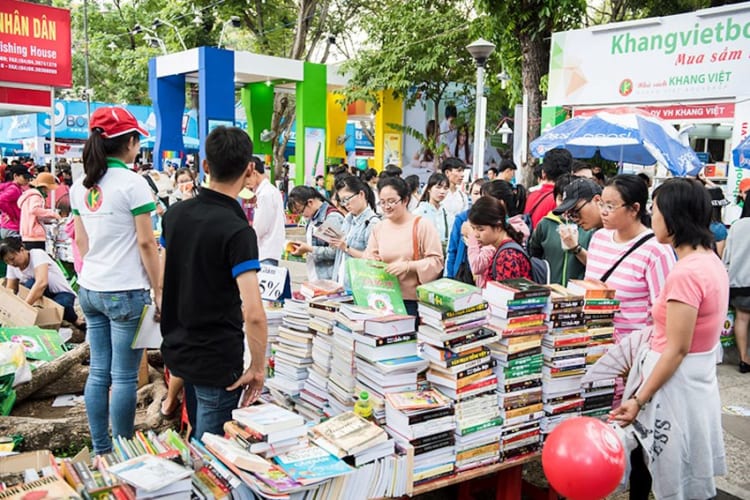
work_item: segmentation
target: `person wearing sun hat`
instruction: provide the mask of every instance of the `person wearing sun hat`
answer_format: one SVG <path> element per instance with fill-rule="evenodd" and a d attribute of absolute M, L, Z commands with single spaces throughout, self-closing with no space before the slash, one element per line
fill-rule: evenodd
<path fill-rule="evenodd" d="M 30 187 L 19 198 L 17 203 L 20 210 L 20 219 L 19 230 L 24 247 L 28 250 L 35 249 L 46 250 L 46 232 L 42 222 L 50 219 L 55 220 L 59 219 L 59 215 L 53 210 L 45 208 L 45 197 L 57 188 L 57 182 L 53 175 L 47 172 L 43 172 L 38 175 L 36 179 L 30 182 Z"/>
<path fill-rule="evenodd" d="M 750 192 L 750 176 L 741 180 L 738 189 L 738 203 L 740 203 L 742 207 L 740 218 L 750 217 L 750 202 L 748 202 L 748 192 Z"/>
<path fill-rule="evenodd" d="M 84 176 L 76 181 L 71 188 L 70 199 L 75 226 L 75 242 L 83 259 L 83 266 L 79 278 L 79 300 L 87 322 L 87 336 L 90 346 L 90 369 L 84 392 L 84 397 L 94 452 L 98 456 L 112 451 L 112 441 L 109 434 L 110 422 L 113 436 L 133 437 L 138 370 L 143 353 L 143 349 L 132 349 L 131 345 L 145 306 L 151 303 L 152 289 L 157 313 L 161 306 L 161 285 L 159 279 L 159 259 L 149 214 L 156 209 L 152 193 L 145 179 L 130 168 L 140 148 L 140 138 L 149 134 L 128 110 L 118 107 L 100 107 L 93 112 L 90 121 L 90 135 L 83 149 Z"/>

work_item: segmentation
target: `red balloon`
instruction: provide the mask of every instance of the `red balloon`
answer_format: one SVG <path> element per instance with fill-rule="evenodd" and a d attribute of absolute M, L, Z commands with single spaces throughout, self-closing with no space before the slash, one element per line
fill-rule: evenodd
<path fill-rule="evenodd" d="M 562 422 L 547 437 L 542 452 L 542 463 L 545 474 L 551 486 L 561 495 L 571 500 L 601 500 L 614 491 L 622 479 L 626 464 L 625 451 L 615 430 L 600 420 L 589 417 L 575 417 Z"/>

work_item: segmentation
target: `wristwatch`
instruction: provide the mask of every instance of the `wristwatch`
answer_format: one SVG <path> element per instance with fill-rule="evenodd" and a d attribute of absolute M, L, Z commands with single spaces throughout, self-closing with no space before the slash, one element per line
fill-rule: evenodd
<path fill-rule="evenodd" d="M 581 245 L 579 243 L 572 251 L 572 252 L 574 255 L 578 255 L 583 249 Z"/>

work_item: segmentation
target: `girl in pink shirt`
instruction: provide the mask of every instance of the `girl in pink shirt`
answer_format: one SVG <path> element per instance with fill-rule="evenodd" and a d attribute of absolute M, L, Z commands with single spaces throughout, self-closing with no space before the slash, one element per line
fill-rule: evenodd
<path fill-rule="evenodd" d="M 641 354 L 636 362 L 642 370 L 632 369 L 628 386 L 640 380 L 632 397 L 611 413 L 611 418 L 624 426 L 639 420 L 635 436 L 640 445 L 631 454 L 630 498 L 647 498 L 653 484 L 656 497 L 693 498 L 711 498 L 715 496 L 714 476 L 725 473 L 720 401 L 713 350 L 717 345 L 729 298 L 729 279 L 724 267 L 712 248 L 713 236 L 709 228 L 711 221 L 711 199 L 706 189 L 697 181 L 685 178 L 676 178 L 667 181 L 654 191 L 653 230 L 659 243 L 670 244 L 679 258 L 669 275 L 653 308 L 654 328 L 649 351 Z M 669 422 L 669 415 L 675 413 L 675 408 L 681 409 L 680 422 Z M 690 460 L 685 451 L 701 454 L 700 459 Z M 644 412 L 640 411 L 653 399 L 652 407 Z M 655 438 L 658 433 L 659 439 L 648 445 L 648 437 Z"/>

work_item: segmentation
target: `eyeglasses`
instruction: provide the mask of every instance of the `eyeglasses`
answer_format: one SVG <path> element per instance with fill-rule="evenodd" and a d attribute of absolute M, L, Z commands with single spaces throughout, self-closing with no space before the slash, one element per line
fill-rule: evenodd
<path fill-rule="evenodd" d="M 607 203 L 600 201 L 597 204 L 601 212 L 611 213 L 620 208 L 627 206 L 627 204 L 623 204 L 616 206 L 610 203 Z"/>
<path fill-rule="evenodd" d="M 356 193 L 344 198 L 339 201 L 342 206 L 348 206 L 348 205 L 352 199 L 359 195 L 359 193 Z"/>
<path fill-rule="evenodd" d="M 567 211 L 567 215 L 570 219 L 574 219 L 575 220 L 580 218 L 580 213 L 583 208 L 589 203 L 593 200 L 586 200 L 584 203 L 579 206 Z"/>
<path fill-rule="evenodd" d="M 380 200 L 378 201 L 378 205 L 384 208 L 392 208 L 402 202 L 402 200 L 398 199 L 392 199 L 390 200 Z"/>

